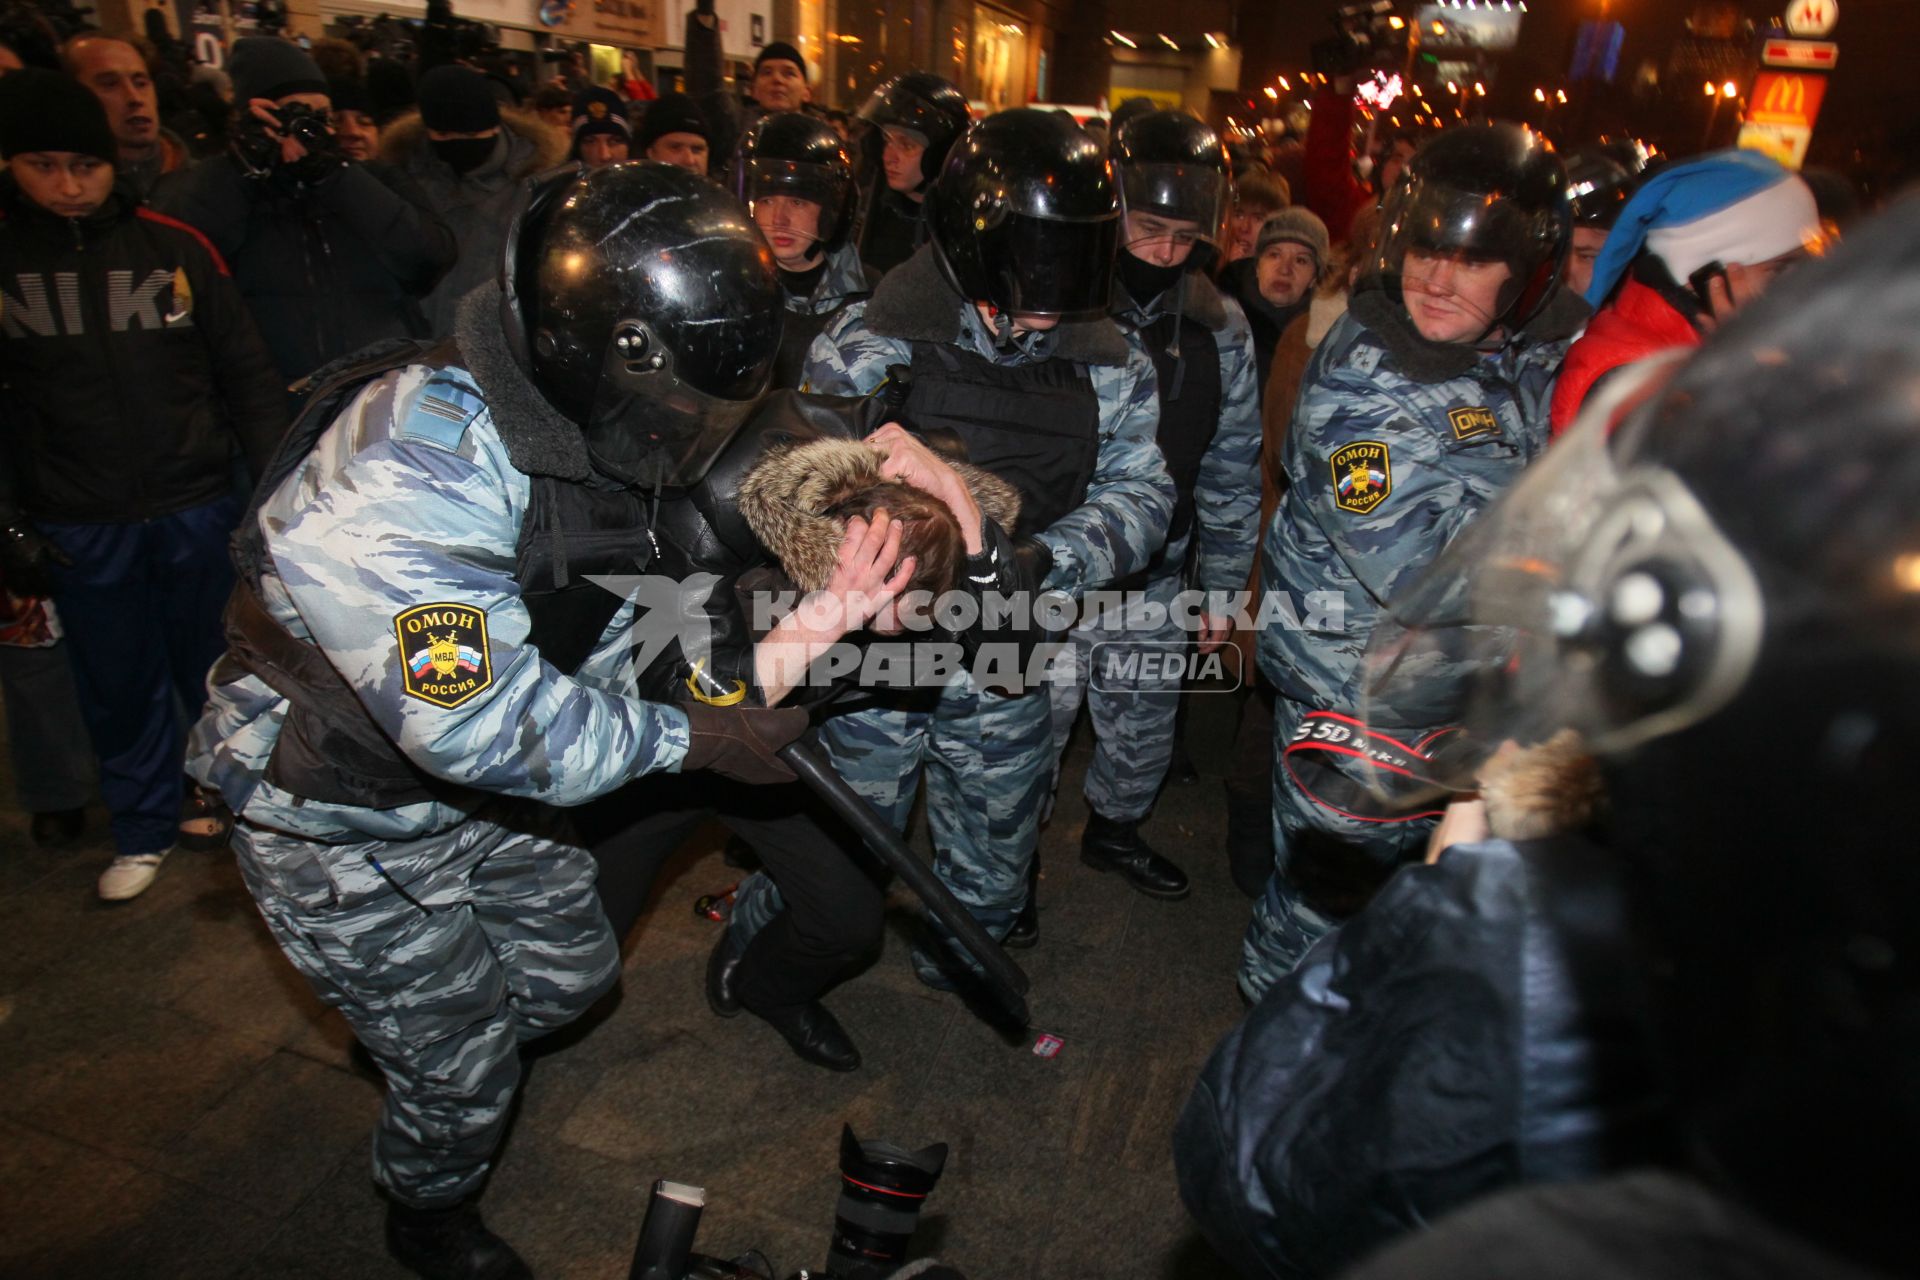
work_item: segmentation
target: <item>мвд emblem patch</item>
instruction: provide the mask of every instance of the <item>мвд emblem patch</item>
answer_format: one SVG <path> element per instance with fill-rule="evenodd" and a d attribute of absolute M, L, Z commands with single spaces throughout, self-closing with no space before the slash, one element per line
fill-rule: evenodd
<path fill-rule="evenodd" d="M 445 708 L 457 707 L 490 686 L 492 674 L 484 611 L 468 606 L 440 603 L 415 606 L 397 615 L 394 620 L 406 694 Z"/>
<path fill-rule="evenodd" d="M 1384 442 L 1362 441 L 1344 446 L 1333 453 L 1330 460 L 1336 507 L 1357 514 L 1366 514 L 1377 508 L 1393 491 L 1389 448 Z"/>

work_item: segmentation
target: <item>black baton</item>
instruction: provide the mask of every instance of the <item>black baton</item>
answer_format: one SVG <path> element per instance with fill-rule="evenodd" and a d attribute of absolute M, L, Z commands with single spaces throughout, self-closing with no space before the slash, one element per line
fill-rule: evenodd
<path fill-rule="evenodd" d="M 936 920 L 950 932 L 970 957 L 980 964 L 998 999 L 1022 1027 L 1029 1023 L 1029 1011 L 1024 997 L 1030 986 L 1027 976 L 935 875 L 933 871 L 908 849 L 903 839 L 838 774 L 818 747 L 798 740 L 780 750 L 779 756 L 811 790 L 854 829 L 870 849 L 909 886 Z"/>

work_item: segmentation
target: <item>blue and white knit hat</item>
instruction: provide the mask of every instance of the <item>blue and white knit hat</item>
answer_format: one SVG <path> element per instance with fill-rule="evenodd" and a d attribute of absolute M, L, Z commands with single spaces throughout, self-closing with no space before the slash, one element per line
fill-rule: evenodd
<path fill-rule="evenodd" d="M 1643 248 L 1662 259 L 1675 281 L 1683 281 L 1710 262 L 1756 264 L 1820 241 L 1823 234 L 1812 191 L 1803 180 L 1760 152 L 1728 149 L 1666 168 L 1645 181 L 1622 210 L 1597 259 L 1586 299 L 1598 308 Z"/>

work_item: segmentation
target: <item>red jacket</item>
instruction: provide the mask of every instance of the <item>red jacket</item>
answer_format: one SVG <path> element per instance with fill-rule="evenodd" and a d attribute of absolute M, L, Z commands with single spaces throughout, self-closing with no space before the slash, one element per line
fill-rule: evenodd
<path fill-rule="evenodd" d="M 1596 382 L 1614 369 L 1679 346 L 1699 346 L 1702 337 L 1686 317 L 1654 289 L 1629 277 L 1623 282 L 1617 295 L 1596 314 L 1585 334 L 1570 347 L 1555 384 L 1550 413 L 1551 432 L 1556 437 L 1570 426 Z"/>
<path fill-rule="evenodd" d="M 1346 242 L 1354 216 L 1375 197 L 1371 189 L 1353 174 L 1352 132 L 1359 113 L 1352 93 L 1325 88 L 1315 96 L 1301 164 L 1305 190 L 1296 199 L 1321 218 L 1335 243 Z"/>

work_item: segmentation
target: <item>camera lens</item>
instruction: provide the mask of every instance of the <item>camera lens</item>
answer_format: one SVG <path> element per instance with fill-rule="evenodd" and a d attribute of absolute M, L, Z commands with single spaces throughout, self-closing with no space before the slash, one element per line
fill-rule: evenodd
<path fill-rule="evenodd" d="M 859 1142 L 849 1126 L 843 1126 L 841 1161 L 842 1188 L 836 1207 L 835 1227 L 825 1271 L 836 1280 L 878 1280 L 898 1269 L 905 1261 L 922 1206 L 938 1179 L 949 1150 L 941 1143 L 913 1153 L 888 1142 Z"/>

